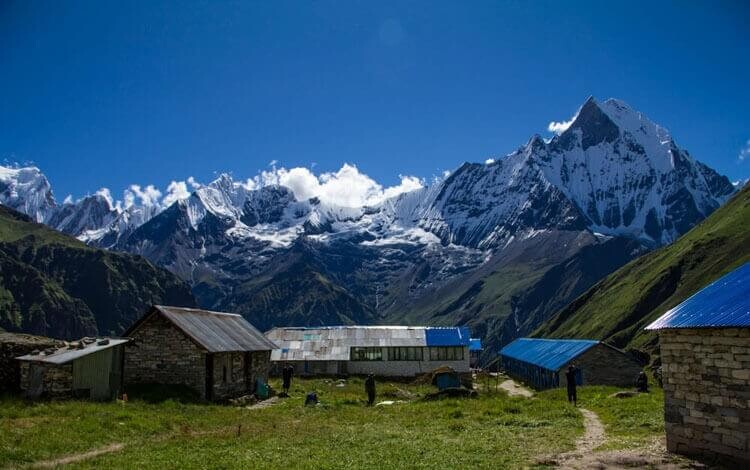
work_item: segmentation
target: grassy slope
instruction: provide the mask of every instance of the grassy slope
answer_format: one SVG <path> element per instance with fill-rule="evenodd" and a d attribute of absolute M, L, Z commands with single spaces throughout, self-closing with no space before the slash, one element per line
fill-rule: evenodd
<path fill-rule="evenodd" d="M 653 352 L 657 349 L 656 336 L 643 330 L 646 325 L 709 283 L 750 260 L 750 185 L 741 191 L 708 218 L 672 244 L 635 260 L 604 279 L 578 298 L 535 332 L 535 336 L 556 337 L 578 337 L 606 339 L 621 347 L 638 348 Z"/>
<path fill-rule="evenodd" d="M 152 303 L 159 302 L 194 305 L 188 286 L 166 271 L 155 267 L 141 257 L 90 248 L 76 239 L 33 222 L 27 217 L 0 205 L 0 326 L 10 331 L 21 331 L 67 339 L 94 334 L 119 334 Z"/>
<path fill-rule="evenodd" d="M 125 450 L 77 464 L 87 468 L 194 468 L 198 467 L 247 468 L 388 468 L 418 467 L 433 468 L 519 468 L 533 463 L 536 457 L 571 449 L 583 430 L 581 417 L 566 401 L 561 389 L 540 393 L 536 399 L 511 398 L 502 393 L 485 393 L 475 400 L 414 401 L 385 407 L 365 408 L 361 379 L 351 379 L 345 387 L 336 387 L 334 382 L 319 380 L 294 380 L 292 398 L 264 409 L 252 410 L 214 405 L 186 404 L 169 401 L 154 405 L 132 399 L 128 404 L 75 402 L 27 403 L 12 399 L 0 399 L 0 467 L 21 465 L 94 449 L 113 443 L 125 443 Z M 601 414 L 608 432 L 615 438 L 610 447 L 621 448 L 648 442 L 663 432 L 661 395 L 657 394 L 624 400 L 607 398 L 615 389 L 600 387 L 583 387 L 580 391 L 582 404 Z M 419 395 L 432 388 L 421 386 L 380 383 L 379 399 L 399 399 L 399 389 Z M 304 392 L 316 389 L 324 406 L 310 409 L 302 406 Z M 242 434 L 236 434 L 241 423 Z"/>

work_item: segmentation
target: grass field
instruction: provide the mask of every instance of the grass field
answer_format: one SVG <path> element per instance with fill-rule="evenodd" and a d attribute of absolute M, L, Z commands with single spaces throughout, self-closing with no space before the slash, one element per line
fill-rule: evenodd
<path fill-rule="evenodd" d="M 126 403 L 95 403 L 72 401 L 32 403 L 9 397 L 0 400 L 0 467 L 22 466 L 95 449 L 111 444 L 124 444 L 123 450 L 76 463 L 76 467 L 175 468 L 453 468 L 461 466 L 484 468 L 516 468 L 534 464 L 535 458 L 572 449 L 583 430 L 581 415 L 564 401 L 564 394 L 559 390 L 538 393 L 535 398 L 508 397 L 504 392 L 483 393 L 476 399 L 420 400 L 432 387 L 391 383 L 379 384 L 378 400 L 407 400 L 390 406 L 365 407 L 362 380 L 354 378 L 341 387 L 331 380 L 296 380 L 291 397 L 261 410 L 167 400 L 157 404 L 133 399 Z M 662 404 L 660 391 L 627 399 L 608 398 L 616 389 L 604 387 L 583 387 L 580 391 L 581 405 L 598 413 L 612 437 L 603 447 L 624 448 L 640 445 L 663 433 Z M 303 407 L 303 395 L 310 390 L 317 390 L 322 404 L 317 407 Z"/>

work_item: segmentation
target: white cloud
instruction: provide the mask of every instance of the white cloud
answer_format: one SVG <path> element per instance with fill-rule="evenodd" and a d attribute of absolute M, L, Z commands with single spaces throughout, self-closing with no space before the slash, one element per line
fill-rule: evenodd
<path fill-rule="evenodd" d="M 110 207 L 114 207 L 114 202 L 109 189 L 107 188 L 101 188 L 94 194 L 103 197 L 108 203 Z"/>
<path fill-rule="evenodd" d="M 136 184 L 132 184 L 125 192 L 124 199 L 125 197 L 125 208 L 132 206 L 138 198 L 140 205 L 145 206 L 158 206 L 162 193 L 152 185 L 149 185 L 144 188 Z"/>
<path fill-rule="evenodd" d="M 167 194 L 163 199 L 161 203 L 164 207 L 167 207 L 179 200 L 187 199 L 191 194 L 188 190 L 186 181 L 172 181 L 167 188 Z"/>
<path fill-rule="evenodd" d="M 271 185 L 279 185 L 287 187 L 293 191 L 297 199 L 303 200 L 315 197 L 326 203 L 347 207 L 359 207 L 376 204 L 387 198 L 393 197 L 404 192 L 412 191 L 423 187 L 423 181 L 413 176 L 400 176 L 401 181 L 398 185 L 385 188 L 367 175 L 360 172 L 356 166 L 351 164 L 345 164 L 336 172 L 327 172 L 316 176 L 310 169 L 299 167 L 290 169 L 282 168 L 262 172 L 254 181 L 256 187 Z"/>
<path fill-rule="evenodd" d="M 489 165 L 495 162 L 495 159 L 493 158 L 489 158 L 485 160 L 485 164 Z"/>
<path fill-rule="evenodd" d="M 187 180 L 188 186 L 189 184 L 193 190 L 198 189 L 203 186 L 202 185 L 196 181 L 194 177 L 193 176 L 189 176 Z"/>
<path fill-rule="evenodd" d="M 569 128 L 575 119 L 576 115 L 567 121 L 559 122 L 553 121 L 548 124 L 548 130 L 558 135 L 562 133 Z"/>
<path fill-rule="evenodd" d="M 740 161 L 743 161 L 749 157 L 750 157 L 750 139 L 748 139 L 744 146 L 740 151 L 738 157 Z"/>
<path fill-rule="evenodd" d="M 421 189 L 425 184 L 424 180 L 414 176 L 399 175 L 400 182 L 393 186 L 385 187 L 367 175 L 363 173 L 353 164 L 344 164 L 338 171 L 316 174 L 310 169 L 302 167 L 290 168 L 275 168 L 262 171 L 255 177 L 234 183 L 236 188 L 242 187 L 249 191 L 270 185 L 281 185 L 290 189 L 298 200 L 304 200 L 315 197 L 328 204 L 346 207 L 361 207 L 367 205 L 374 205 L 403 193 Z M 113 201 L 110 191 L 106 188 L 102 188 L 96 193 L 106 198 L 111 206 L 120 210 L 135 206 L 149 208 L 150 212 L 157 213 L 179 200 L 187 199 L 193 191 L 205 187 L 192 176 L 182 181 L 172 180 L 163 192 L 152 185 L 142 186 L 134 183 L 123 191 L 122 201 Z M 65 202 L 73 202 L 70 195 Z M 446 171 L 442 177 L 447 177 L 450 173 Z"/>

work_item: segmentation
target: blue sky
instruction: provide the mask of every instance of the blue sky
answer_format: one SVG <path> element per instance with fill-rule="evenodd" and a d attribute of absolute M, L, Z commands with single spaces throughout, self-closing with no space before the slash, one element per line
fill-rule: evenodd
<path fill-rule="evenodd" d="M 62 2 L 8 1 L 0 3 L 0 161 L 33 162 L 47 174 L 59 199 L 70 193 L 77 197 L 106 186 L 117 196 L 130 184 L 165 186 L 171 181 L 193 176 L 204 183 L 223 170 L 244 179 L 266 169 L 271 161 L 288 168 L 314 166 L 314 172 L 336 171 L 347 161 L 384 185 L 398 184 L 400 174 L 429 178 L 466 161 L 481 161 L 511 152 L 535 133 L 545 134 L 548 122 L 568 119 L 588 96 L 620 98 L 669 129 L 680 146 L 733 180 L 750 176 L 750 149 L 744 161 L 739 156 L 750 138 L 750 43 L 748 2 L 620 2 L 390 2 L 386 1 L 224 2 Z"/>

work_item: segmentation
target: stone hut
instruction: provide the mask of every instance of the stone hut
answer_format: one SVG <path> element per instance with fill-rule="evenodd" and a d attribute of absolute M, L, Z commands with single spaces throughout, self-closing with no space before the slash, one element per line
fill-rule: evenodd
<path fill-rule="evenodd" d="M 28 398 L 88 398 L 96 400 L 109 400 L 118 396 L 122 389 L 122 376 L 123 346 L 129 340 L 120 338 L 84 338 L 79 341 L 67 343 L 62 347 L 53 347 L 42 350 L 36 350 L 17 358 L 20 364 L 20 388 Z"/>
<path fill-rule="evenodd" d="M 500 352 L 500 361 L 503 368 L 508 374 L 538 389 L 563 387 L 567 385 L 565 373 L 569 364 L 574 364 L 578 370 L 577 385 L 610 385 L 622 387 L 633 386 L 638 375 L 642 368 L 639 362 L 631 355 L 601 341 L 580 339 L 554 339 L 520 338 L 505 346 Z"/>
<path fill-rule="evenodd" d="M 254 392 L 258 380 L 265 382 L 268 376 L 271 351 L 276 346 L 239 314 L 214 312 L 197 309 L 162 306 L 154 306 L 124 334 L 134 341 L 127 346 L 124 373 L 126 386 L 142 384 L 184 385 L 193 389 L 203 398 L 209 400 L 221 400 Z"/>
<path fill-rule="evenodd" d="M 687 455 L 696 455 L 746 466 L 750 464 L 750 262 L 714 282 L 666 313 L 645 329 L 658 331 L 660 344 L 665 405 L 665 425 L 668 450 Z"/>
<path fill-rule="evenodd" d="M 5 393 L 18 393 L 20 390 L 20 368 L 21 364 L 16 358 L 20 356 L 28 354 L 35 350 L 38 351 L 54 348 L 56 349 L 64 346 L 66 342 L 50 338 L 19 333 L 0 332 L 0 394 Z"/>

